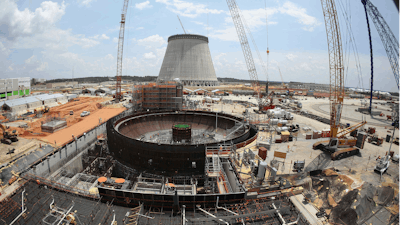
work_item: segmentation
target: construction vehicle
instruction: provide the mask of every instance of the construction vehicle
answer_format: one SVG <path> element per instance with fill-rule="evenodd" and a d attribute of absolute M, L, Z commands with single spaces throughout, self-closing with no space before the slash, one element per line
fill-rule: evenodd
<path fill-rule="evenodd" d="M 320 141 L 313 144 L 313 149 L 327 150 L 332 153 L 336 152 L 338 147 L 339 148 L 344 148 L 353 147 L 357 144 L 357 140 L 356 138 L 350 139 L 346 137 L 347 133 L 351 135 L 349 136 L 356 137 L 358 132 L 357 131 L 360 127 L 364 126 L 367 122 L 365 120 L 354 125 L 342 130 L 336 134 L 336 137 L 332 138 L 332 135 L 330 139 L 331 140 Z M 336 148 L 330 148 L 326 145 L 331 145 L 331 143 L 332 139 L 338 140 L 338 142 Z M 340 154 L 345 152 L 343 150 L 347 151 L 351 151 L 351 149 L 342 149 L 337 153 L 334 155 Z M 358 154 L 358 150 L 354 150 L 355 152 L 353 153 Z"/>
<path fill-rule="evenodd" d="M 360 150 L 354 146 L 358 143 L 356 139 L 348 139 L 344 136 L 367 123 L 363 121 L 351 127 L 339 131 L 340 125 L 340 121 L 345 94 L 344 91 L 344 75 L 343 52 L 341 40 L 341 36 L 338 16 L 334 0 L 321 0 L 323 11 L 327 36 L 329 60 L 330 86 L 330 93 L 329 97 L 330 103 L 330 137 L 329 141 L 321 141 L 314 144 L 312 149 L 319 149 L 327 152 L 331 154 L 331 159 L 335 160 L 358 154 Z"/>
<path fill-rule="evenodd" d="M 124 0 L 124 3 L 121 15 L 120 29 L 118 43 L 117 63 L 116 82 L 116 90 L 115 97 L 116 103 L 120 103 L 119 102 L 123 97 L 121 91 L 122 71 L 123 46 L 124 42 L 125 21 L 128 7 L 129 0 Z"/>
<path fill-rule="evenodd" d="M 267 93 L 267 97 L 262 97 L 261 88 L 259 82 L 257 73 L 250 46 L 247 38 L 245 29 L 247 29 L 248 33 L 250 36 L 259 58 L 262 66 L 266 74 L 268 73 L 266 69 L 263 61 L 259 52 L 256 44 L 251 34 L 250 30 L 241 14 L 241 12 L 235 0 L 226 0 L 228 6 L 239 38 L 245 59 L 250 78 L 252 82 L 252 86 L 256 94 L 258 104 L 260 112 L 275 108 L 272 97 L 273 93 Z M 268 92 L 268 74 L 267 79 L 266 92 Z M 269 54 L 269 50 L 267 50 L 267 54 Z"/>
<path fill-rule="evenodd" d="M 34 113 L 37 114 L 41 114 L 48 113 L 50 111 L 50 107 L 46 106 L 42 107 L 44 108 L 36 109 L 34 109 Z"/>
<path fill-rule="evenodd" d="M 388 169 L 390 162 L 390 157 L 391 159 L 390 155 L 386 155 L 385 157 L 381 158 L 379 157 L 377 160 L 377 164 L 375 166 L 374 171 L 379 172 L 382 177 L 382 174 Z"/>
<path fill-rule="evenodd" d="M 368 140 L 369 143 L 375 144 L 379 146 L 383 143 L 383 138 L 380 138 L 376 135 L 374 135 L 368 138 Z"/>
<path fill-rule="evenodd" d="M 14 130 L 11 132 L 9 131 L 9 127 L 6 127 L 2 124 L 0 124 L 0 129 L 1 129 L 3 133 L 3 137 L 1 139 L 1 143 L 7 144 L 9 145 L 13 142 L 17 142 L 18 140 L 18 134 L 16 130 Z"/>

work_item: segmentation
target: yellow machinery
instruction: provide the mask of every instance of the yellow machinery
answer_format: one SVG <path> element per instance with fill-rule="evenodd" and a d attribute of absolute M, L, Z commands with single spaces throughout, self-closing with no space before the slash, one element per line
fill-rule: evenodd
<path fill-rule="evenodd" d="M 355 147 L 357 141 L 355 140 L 344 139 L 345 135 L 367 123 L 364 121 L 349 128 L 339 131 L 341 114 L 343 105 L 344 93 L 344 75 L 343 52 L 341 40 L 341 36 L 337 12 L 334 0 L 321 0 L 324 15 L 327 38 L 329 58 L 330 86 L 330 138 L 329 142 L 318 142 L 314 144 L 313 149 L 319 149 L 330 152 L 333 160 L 339 159 L 360 153 L 359 149 Z"/>
<path fill-rule="evenodd" d="M 13 142 L 17 142 L 18 140 L 18 134 L 16 130 L 13 130 L 11 133 L 8 129 L 8 126 L 7 128 L 2 124 L 0 124 L 0 128 L 2 131 L 3 138 L 2 136 L 1 140 L 1 144 L 2 143 L 10 145 Z"/>

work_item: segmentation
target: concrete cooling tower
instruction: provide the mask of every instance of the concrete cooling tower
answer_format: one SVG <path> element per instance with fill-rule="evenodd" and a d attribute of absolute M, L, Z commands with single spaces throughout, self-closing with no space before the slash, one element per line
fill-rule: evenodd
<path fill-rule="evenodd" d="M 188 34 L 182 34 L 180 35 L 173 35 L 168 38 L 168 45 L 160 71 L 158 78 L 159 81 L 163 80 L 166 81 L 172 81 L 178 77 L 183 84 L 183 85 L 196 86 L 216 86 L 218 83 L 210 53 L 208 43 L 208 38 L 204 36 Z"/>

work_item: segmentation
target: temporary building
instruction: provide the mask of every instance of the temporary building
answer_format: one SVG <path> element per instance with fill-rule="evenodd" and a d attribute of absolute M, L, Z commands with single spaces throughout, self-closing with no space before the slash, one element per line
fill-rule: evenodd
<path fill-rule="evenodd" d="M 61 102 L 69 100 L 66 98 L 68 97 L 62 94 L 52 94 L 54 95 L 50 95 L 55 98 L 57 102 Z"/>
<path fill-rule="evenodd" d="M 34 97 L 41 101 L 43 105 L 49 104 L 57 102 L 57 100 L 53 95 L 43 94 L 42 95 L 38 95 Z"/>
<path fill-rule="evenodd" d="M 69 101 L 78 97 L 78 95 L 76 94 L 70 94 L 66 96 L 68 100 Z"/>
<path fill-rule="evenodd" d="M 41 101 L 32 96 L 31 97 L 27 97 L 10 100 L 4 102 L 2 106 L 3 109 L 12 111 L 13 112 L 17 113 L 22 112 L 26 112 L 24 111 L 32 109 L 42 106 Z"/>
<path fill-rule="evenodd" d="M 83 90 L 82 91 L 83 94 L 87 93 L 90 94 L 94 94 L 96 90 L 97 89 L 91 88 L 87 88 Z"/>
<path fill-rule="evenodd" d="M 94 92 L 97 94 L 98 93 L 111 94 L 111 90 L 109 88 L 105 88 L 103 87 L 98 89 Z"/>

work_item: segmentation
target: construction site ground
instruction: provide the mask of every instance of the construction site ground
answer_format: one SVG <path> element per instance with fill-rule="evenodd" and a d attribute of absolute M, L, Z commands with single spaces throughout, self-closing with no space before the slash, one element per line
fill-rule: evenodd
<path fill-rule="evenodd" d="M 107 97 L 99 97 L 84 96 L 75 99 L 68 103 L 51 108 L 50 111 L 41 115 L 37 116 L 33 114 L 22 120 L 17 120 L 6 124 L 9 128 L 9 130 L 17 130 L 19 142 L 14 142 L 10 145 L 0 143 L 0 164 L 6 163 L 23 154 L 27 154 L 32 151 L 37 149 L 41 145 L 48 144 L 61 146 L 71 140 L 72 140 L 72 135 L 79 136 L 99 125 L 100 122 L 104 122 L 122 112 L 126 109 L 121 104 L 111 105 L 107 104 L 113 98 Z M 67 121 L 67 127 L 53 133 L 42 132 L 41 125 L 54 119 L 61 119 Z M 82 111 L 89 111 L 90 115 L 85 117 L 81 117 Z M 7 154 L 10 149 L 15 149 L 14 154 Z M 28 126 L 25 128 L 18 127 L 24 124 Z M 70 115 L 72 110 L 74 115 Z"/>
<path fill-rule="evenodd" d="M 339 213 L 338 209 L 348 212 L 362 214 L 362 219 L 366 221 L 375 221 L 380 219 L 378 215 L 390 214 L 385 221 L 389 221 L 391 215 L 398 211 L 398 204 L 392 204 L 394 196 L 398 196 L 399 184 L 399 163 L 391 161 L 388 169 L 382 176 L 374 170 L 378 158 L 386 155 L 391 144 L 385 141 L 386 134 L 392 135 L 393 128 L 385 117 L 372 118 L 363 114 L 354 111 L 354 107 L 361 107 L 360 100 L 346 99 L 343 111 L 343 116 L 355 119 L 363 115 L 367 122 L 364 128 L 375 127 L 377 136 L 385 138 L 381 146 L 365 142 L 364 149 L 360 149 L 360 154 L 339 160 L 332 161 L 330 155 L 320 150 L 313 150 L 312 146 L 316 141 L 329 140 L 328 138 L 306 139 L 305 135 L 315 130 L 330 129 L 329 125 L 304 116 L 294 114 L 294 120 L 288 122 L 300 124 L 300 129 L 291 142 L 274 143 L 275 139 L 281 136 L 273 133 L 271 149 L 267 152 L 269 160 L 274 159 L 274 151 L 286 153 L 286 159 L 275 158 L 278 162 L 278 175 L 295 175 L 299 173 L 293 171 L 293 163 L 298 160 L 305 160 L 305 172 L 324 170 L 322 174 L 313 179 L 313 198 L 311 202 L 318 209 L 322 208 L 327 209 L 328 214 L 333 211 L 340 220 L 335 220 L 330 222 L 351 224 L 355 221 L 343 221 L 346 216 Z M 303 109 L 318 115 L 329 118 L 329 108 L 324 106 L 329 104 L 327 97 L 323 99 L 307 98 L 302 97 Z M 243 111 L 251 108 L 243 104 L 226 104 L 217 102 L 201 104 L 200 107 L 206 110 L 217 111 L 222 111 L 236 115 L 242 115 Z M 388 204 L 377 201 L 374 201 L 374 207 L 360 209 L 358 201 L 366 201 L 364 191 L 369 185 L 375 188 L 371 198 L 377 198 L 382 191 L 393 191 Z M 251 149 L 257 156 L 258 150 L 255 141 L 249 145 L 237 151 L 242 154 L 245 149 Z M 270 139 L 270 132 L 259 132 L 258 141 L 265 141 Z M 251 171 L 249 167 L 241 166 L 241 176 L 245 181 L 250 177 L 244 173 Z M 388 106 L 377 105 L 379 109 L 386 115 L 391 112 Z M 399 155 L 399 145 L 392 144 L 391 151 Z M 252 118 L 257 118 L 261 123 L 269 120 L 261 114 Z M 353 125 L 356 121 L 343 119 L 340 123 L 349 123 Z M 325 187 L 320 183 L 324 180 L 330 180 L 330 185 Z M 331 192 L 327 191 L 319 195 L 321 188 L 332 188 Z M 394 137 L 399 137 L 399 132 L 396 128 Z M 302 127 L 308 127 L 310 131 L 304 131 Z M 375 125 L 368 125 L 369 120 Z M 380 209 L 380 214 L 374 214 Z M 229 99 L 230 95 L 222 98 Z M 387 214 L 385 210 L 392 212 Z M 356 193 L 355 197 L 350 195 Z M 350 197 L 352 203 L 348 202 Z"/>
<path fill-rule="evenodd" d="M 37 149 L 40 145 L 42 145 L 46 144 L 46 143 L 40 140 L 31 139 L 27 139 L 19 137 L 19 141 L 18 142 L 14 142 L 10 145 L 5 144 L 1 143 L 0 146 L 0 165 L 7 162 L 11 161 L 16 158 L 17 158 L 23 154 L 26 154 L 33 150 Z M 12 149 L 14 149 L 14 153 L 8 154 Z"/>

